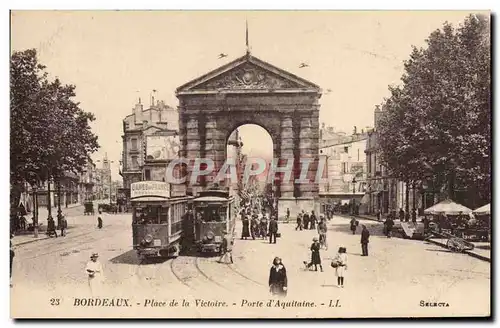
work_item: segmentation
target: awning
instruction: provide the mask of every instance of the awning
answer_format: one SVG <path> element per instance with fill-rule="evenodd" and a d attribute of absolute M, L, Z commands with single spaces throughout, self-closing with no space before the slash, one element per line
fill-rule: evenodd
<path fill-rule="evenodd" d="M 472 213 L 476 215 L 490 215 L 491 213 L 491 204 L 487 204 L 473 211 Z"/>
<path fill-rule="evenodd" d="M 341 201 L 341 205 L 345 205 L 350 203 L 350 200 L 346 200 L 344 199 L 342 200 Z"/>
<path fill-rule="evenodd" d="M 448 199 L 432 206 L 424 211 L 425 214 L 442 214 L 440 213 L 451 215 L 457 215 L 461 213 L 464 214 L 468 214 L 472 212 L 472 210 L 460 204 L 456 203 L 449 199 Z"/>

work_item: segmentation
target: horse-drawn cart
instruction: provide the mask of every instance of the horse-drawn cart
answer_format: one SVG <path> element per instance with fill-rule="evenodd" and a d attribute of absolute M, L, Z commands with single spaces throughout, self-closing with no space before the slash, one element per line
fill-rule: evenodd
<path fill-rule="evenodd" d="M 84 205 L 84 215 L 93 215 L 95 214 L 94 209 L 93 202 L 85 202 Z"/>

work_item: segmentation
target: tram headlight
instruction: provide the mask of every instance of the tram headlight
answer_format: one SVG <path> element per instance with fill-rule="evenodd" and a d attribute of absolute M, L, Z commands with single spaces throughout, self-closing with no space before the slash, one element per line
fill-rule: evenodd
<path fill-rule="evenodd" d="M 147 235 L 146 235 L 144 239 L 146 243 L 151 243 L 153 240 L 153 236 L 149 234 Z"/>
<path fill-rule="evenodd" d="M 206 233 L 206 236 L 207 240 L 213 240 L 215 236 L 213 232 L 209 231 L 210 232 Z"/>

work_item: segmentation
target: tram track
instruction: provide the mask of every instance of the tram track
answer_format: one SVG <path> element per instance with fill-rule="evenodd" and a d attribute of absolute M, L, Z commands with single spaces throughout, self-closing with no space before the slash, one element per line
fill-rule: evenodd
<path fill-rule="evenodd" d="M 33 255 L 27 257 L 23 257 L 23 260 L 33 260 L 45 256 L 54 254 L 65 251 L 70 252 L 76 248 L 97 242 L 110 237 L 108 234 L 105 235 L 99 238 L 86 238 L 84 237 L 98 233 L 95 229 L 87 232 L 72 236 L 70 238 L 64 237 L 57 237 L 61 240 L 65 242 L 60 248 L 46 252 Z M 32 253 L 39 249 L 19 249 L 23 252 L 25 252 L 28 254 Z M 44 246 L 48 247 L 60 245 L 56 242 L 54 242 Z"/>
<path fill-rule="evenodd" d="M 189 281 L 201 283 L 198 279 L 199 277 L 203 277 L 203 280 L 219 287 L 227 291 L 231 291 L 226 286 L 220 283 L 211 277 L 205 272 L 200 267 L 199 260 L 200 262 L 200 257 L 196 256 L 194 257 L 180 257 L 172 259 L 170 263 L 170 268 L 174 276 L 184 285 L 193 290 L 198 290 L 200 286 L 196 286 L 195 287 L 196 283 L 189 283 Z M 182 266 L 182 270 L 179 270 L 176 266 L 181 259 L 183 261 Z M 207 286 L 202 286 L 205 288 Z"/>
<path fill-rule="evenodd" d="M 265 286 L 265 285 L 245 275 L 234 268 L 234 264 L 226 264 L 226 267 L 230 269 L 231 271 L 248 280 L 259 286 Z"/>

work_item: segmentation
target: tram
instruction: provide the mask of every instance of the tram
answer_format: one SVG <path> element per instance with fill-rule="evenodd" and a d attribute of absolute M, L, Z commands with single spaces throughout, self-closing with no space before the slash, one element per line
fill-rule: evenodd
<path fill-rule="evenodd" d="M 133 247 L 136 251 L 139 257 L 174 257 L 178 256 L 181 249 L 181 240 L 183 231 L 183 220 L 190 206 L 193 197 L 189 196 L 175 197 L 171 197 L 170 188 L 170 184 L 164 182 L 154 181 L 142 181 L 131 184 L 130 192 L 132 211 L 132 217 Z"/>
<path fill-rule="evenodd" d="M 198 197 L 194 198 L 193 202 L 195 221 L 195 244 L 199 252 L 203 253 L 207 252 L 219 252 L 224 236 L 224 230 L 231 236 L 234 236 L 235 222 L 236 215 L 235 210 L 235 197 L 230 195 L 228 191 L 216 189 L 211 189 L 199 193 Z"/>

